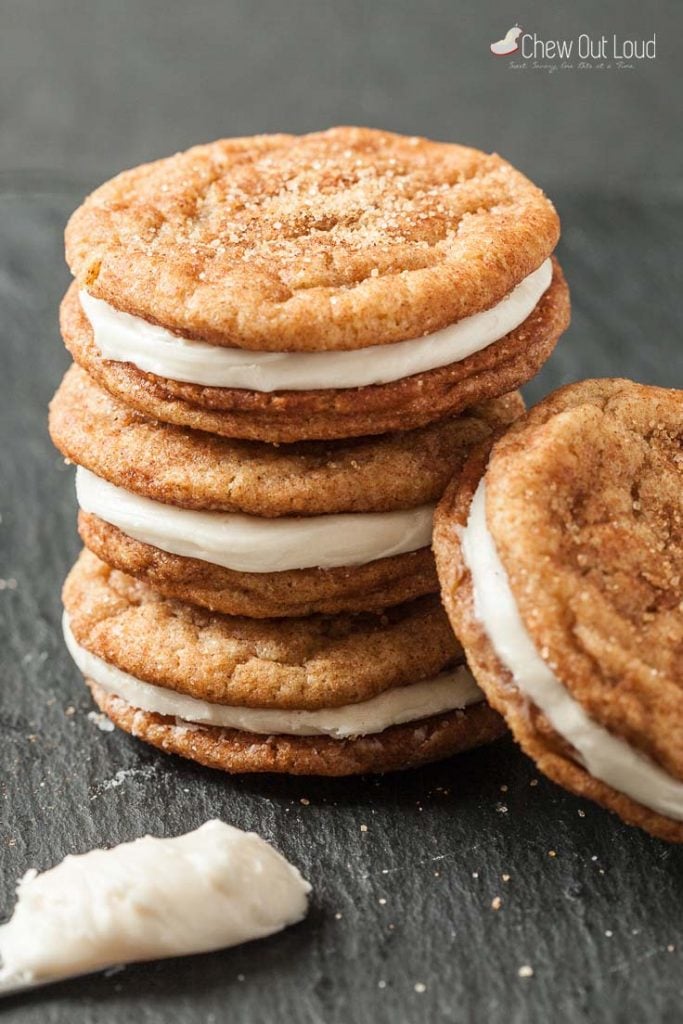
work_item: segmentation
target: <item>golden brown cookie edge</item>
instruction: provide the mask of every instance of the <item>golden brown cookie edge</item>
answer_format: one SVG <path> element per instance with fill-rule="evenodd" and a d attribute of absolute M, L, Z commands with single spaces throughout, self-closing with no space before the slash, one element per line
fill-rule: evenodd
<path fill-rule="evenodd" d="M 118 697 L 108 694 L 90 680 L 86 680 L 96 704 L 120 729 L 159 749 L 229 773 L 278 773 L 335 777 L 409 769 L 454 755 L 494 741 L 506 733 L 505 724 L 498 714 L 483 702 L 466 709 L 387 729 L 383 733 L 349 740 L 338 740 L 327 737 L 311 737 L 265 736 L 212 727 L 179 726 L 174 719 L 136 709 Z"/>
<path fill-rule="evenodd" d="M 352 389 L 261 393 L 236 389 L 204 388 L 146 374 L 129 364 L 103 360 L 95 347 L 90 326 L 83 315 L 73 286 L 67 293 L 60 309 L 61 334 L 73 358 L 108 392 L 148 417 L 229 437 L 283 443 L 311 440 L 331 440 L 415 429 L 459 413 L 469 407 L 513 391 L 533 377 L 549 357 L 570 320 L 569 292 L 559 265 L 555 260 L 553 282 L 534 310 L 521 325 L 505 337 L 462 361 L 388 384 Z"/>
<path fill-rule="evenodd" d="M 392 511 L 413 508 L 439 499 L 458 461 L 464 458 L 469 448 L 499 426 L 508 424 L 525 409 L 518 391 L 467 409 L 463 414 L 415 430 L 348 440 L 273 446 L 264 442 L 235 440 L 148 419 L 102 388 L 75 363 L 68 371 L 50 404 L 49 429 L 54 444 L 68 459 L 114 485 L 162 503 L 202 511 L 240 512 L 263 517 Z"/>
<path fill-rule="evenodd" d="M 438 582 L 430 547 L 353 567 L 342 567 L 325 570 L 315 568 L 268 573 L 244 573 L 192 558 L 172 554 L 129 537 L 120 530 L 95 516 L 81 511 L 78 518 L 79 535 L 88 549 L 108 565 L 142 581 L 168 597 L 195 604 L 226 615 L 266 618 L 297 617 L 319 613 L 332 614 L 382 610 L 426 594 L 438 593 Z"/>

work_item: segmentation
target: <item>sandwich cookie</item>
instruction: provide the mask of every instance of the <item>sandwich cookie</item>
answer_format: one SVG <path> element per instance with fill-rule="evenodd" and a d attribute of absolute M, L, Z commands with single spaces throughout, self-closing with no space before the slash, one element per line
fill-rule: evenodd
<path fill-rule="evenodd" d="M 232 440 L 148 420 L 100 388 L 79 367 L 70 368 L 50 407 L 50 429 L 55 445 L 78 466 L 79 528 L 85 544 L 108 564 L 147 582 L 168 595 L 227 614 L 270 617 L 381 609 L 439 589 L 430 546 L 434 507 L 452 474 L 474 444 L 512 422 L 524 409 L 518 393 L 485 402 L 459 416 L 417 430 L 341 442 L 307 442 L 277 447 L 260 442 Z"/>
<path fill-rule="evenodd" d="M 66 230 L 67 259 L 76 279 L 62 304 L 61 331 L 74 359 L 112 394 L 153 418 L 226 436 L 280 442 L 360 436 L 418 427 L 519 387 L 539 370 L 569 322 L 569 299 L 562 273 L 552 254 L 560 233 L 556 211 L 542 192 L 500 157 L 460 146 L 359 128 L 340 128 L 304 136 L 278 135 L 222 140 L 125 172 L 95 191 L 73 215 Z"/>
<path fill-rule="evenodd" d="M 275 771 L 296 774 L 340 775 L 405 768 L 444 757 L 494 739 L 504 733 L 504 722 L 487 704 L 465 665 L 461 650 L 435 595 L 404 604 L 382 615 L 331 616 L 263 621 L 217 615 L 164 598 L 140 582 L 108 567 L 85 550 L 67 578 L 63 593 L 66 643 L 101 709 L 124 730 L 160 748 L 230 772 Z"/>
<path fill-rule="evenodd" d="M 491 704 L 503 714 L 521 746 L 548 776 L 575 793 L 592 799 L 658 837 L 683 842 L 683 392 L 644 386 L 622 380 L 595 380 L 569 385 L 547 398 L 518 421 L 495 443 L 483 442 L 451 484 L 436 512 L 434 545 L 445 606 L 474 673 Z"/>

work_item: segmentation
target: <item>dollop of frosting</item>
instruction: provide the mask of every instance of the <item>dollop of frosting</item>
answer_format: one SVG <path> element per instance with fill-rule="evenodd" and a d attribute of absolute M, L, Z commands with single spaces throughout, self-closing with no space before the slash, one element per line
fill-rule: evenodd
<path fill-rule="evenodd" d="M 193 832 L 173 838 L 145 837 L 107 849 L 68 857 L 43 874 L 31 869 L 18 884 L 18 900 L 11 920 L 0 928 L 0 988 L 48 981 L 87 973 L 117 964 L 207 952 L 270 935 L 305 917 L 308 897 L 311 887 L 290 863 L 255 833 L 247 833 L 218 820 L 210 820 Z"/>

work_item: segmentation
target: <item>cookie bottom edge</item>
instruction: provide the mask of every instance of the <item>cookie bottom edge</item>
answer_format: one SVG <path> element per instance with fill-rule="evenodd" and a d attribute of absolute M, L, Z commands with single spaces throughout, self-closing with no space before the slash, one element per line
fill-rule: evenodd
<path fill-rule="evenodd" d="M 161 750 L 231 774 L 274 773 L 297 775 L 342 776 L 403 770 L 446 758 L 491 742 L 503 736 L 508 731 L 501 716 L 485 702 L 415 722 L 390 727 L 382 733 L 345 740 L 322 736 L 261 735 L 216 727 L 179 723 L 174 719 L 136 708 L 91 681 L 85 680 L 99 709 L 120 729 Z"/>

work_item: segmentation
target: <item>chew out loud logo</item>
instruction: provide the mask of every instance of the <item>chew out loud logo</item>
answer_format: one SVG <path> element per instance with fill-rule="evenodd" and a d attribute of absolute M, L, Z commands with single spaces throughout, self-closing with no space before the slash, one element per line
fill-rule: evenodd
<path fill-rule="evenodd" d="M 549 61 L 561 61 L 569 63 L 575 60 L 582 62 L 598 61 L 631 62 L 656 59 L 656 33 L 650 38 L 626 38 L 616 34 L 596 36 L 584 33 L 570 39 L 547 39 L 534 32 L 526 32 L 519 25 L 515 25 L 500 39 L 490 44 L 490 52 L 497 56 L 507 56 L 518 55 L 522 60 Z"/>

